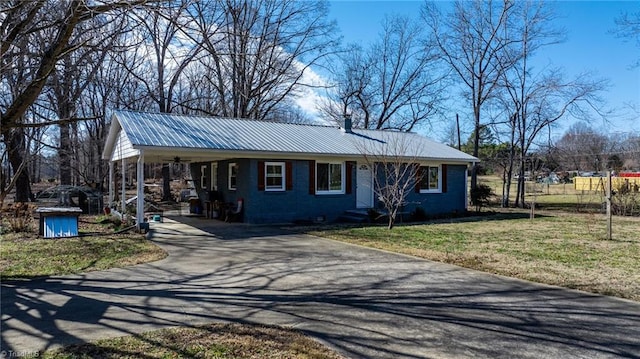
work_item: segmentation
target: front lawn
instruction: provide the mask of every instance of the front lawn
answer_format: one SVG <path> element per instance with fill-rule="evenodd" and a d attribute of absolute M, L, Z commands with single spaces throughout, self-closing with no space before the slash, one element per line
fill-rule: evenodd
<path fill-rule="evenodd" d="M 488 272 L 544 283 L 640 301 L 640 218 L 614 217 L 613 241 L 606 240 L 606 221 L 604 216 L 591 214 L 569 214 L 537 212 L 542 216 L 532 220 L 528 219 L 526 213 L 509 212 L 492 216 L 433 222 L 424 224 L 399 225 L 392 230 L 379 226 L 358 226 L 323 228 L 314 230 L 309 233 L 342 241 L 416 256 Z"/>
<path fill-rule="evenodd" d="M 132 232 L 116 234 L 110 223 L 102 224 L 97 223 L 98 218 L 94 216 L 81 216 L 79 226 L 81 237 L 46 239 L 39 236 L 34 232 L 15 232 L 2 234 L 0 246 L 0 274 L 3 279 L 24 279 L 43 276 L 71 274 L 126 266 L 159 260 L 167 256 L 166 252 L 145 238 L 143 234 Z"/>

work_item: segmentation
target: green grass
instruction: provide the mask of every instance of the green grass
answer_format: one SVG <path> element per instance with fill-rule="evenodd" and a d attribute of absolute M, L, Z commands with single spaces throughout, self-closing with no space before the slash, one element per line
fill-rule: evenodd
<path fill-rule="evenodd" d="M 274 327 L 232 324 L 212 324 L 204 326 L 189 328 L 181 327 L 148 332 L 138 335 L 101 340 L 93 343 L 69 346 L 59 350 L 47 351 L 41 356 L 46 359 L 103 358 L 212 358 L 220 359 L 235 358 L 275 358 L 326 359 L 337 359 L 342 357 L 326 347 L 295 330 Z"/>
<path fill-rule="evenodd" d="M 533 220 L 526 218 L 527 214 L 513 211 L 499 215 L 413 225 L 399 225 L 391 231 L 382 226 L 342 227 L 312 231 L 314 234 L 352 243 L 403 253 L 498 274 L 555 285 L 636 300 L 640 300 L 640 218 L 614 217 L 614 240 L 606 241 L 606 221 L 603 216 L 591 214 L 571 214 L 552 212 L 537 212 L 544 215 Z"/>

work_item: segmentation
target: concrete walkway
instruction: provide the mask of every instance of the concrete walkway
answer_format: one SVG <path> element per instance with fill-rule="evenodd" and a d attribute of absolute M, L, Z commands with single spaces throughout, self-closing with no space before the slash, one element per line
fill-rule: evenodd
<path fill-rule="evenodd" d="M 167 326 L 189 325 L 220 321 L 274 324 L 298 328 L 352 358 L 461 358 L 470 357 L 505 358 L 640 358 L 640 303 L 599 296 L 490 275 L 457 267 L 359 247 L 305 235 L 292 234 L 276 228 L 221 224 L 205 220 L 191 219 L 199 228 L 170 220 L 152 224 L 152 239 L 171 254 L 163 261 L 126 268 L 38 280 L 2 283 L 2 351 L 24 353 L 51 348 L 65 344 L 136 333 Z"/>

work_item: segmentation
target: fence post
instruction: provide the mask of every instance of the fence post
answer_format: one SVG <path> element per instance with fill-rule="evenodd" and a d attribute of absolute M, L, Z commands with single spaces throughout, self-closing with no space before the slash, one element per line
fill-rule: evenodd
<path fill-rule="evenodd" d="M 606 198 L 607 208 L 606 206 L 607 224 L 607 239 L 612 241 L 612 212 L 611 208 L 612 192 L 612 180 L 611 171 L 607 171 L 607 179 Z"/>

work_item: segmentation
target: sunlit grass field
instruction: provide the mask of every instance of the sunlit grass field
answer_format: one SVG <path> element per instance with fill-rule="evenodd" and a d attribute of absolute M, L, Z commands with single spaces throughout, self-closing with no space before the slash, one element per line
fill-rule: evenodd
<path fill-rule="evenodd" d="M 560 210 L 574 212 L 594 212 L 602 211 L 605 200 L 605 194 L 601 191 L 583 191 L 574 189 L 573 183 L 561 184 L 553 184 L 537 183 L 529 180 L 525 184 L 525 201 L 529 208 L 532 202 L 538 207 L 550 210 Z M 479 176 L 479 183 L 483 183 L 490 186 L 496 196 L 493 201 L 495 205 L 499 205 L 502 194 L 502 180 L 496 176 Z M 517 184 L 515 181 L 511 184 L 510 193 L 510 200 L 512 205 L 516 197 L 517 189 Z"/>
<path fill-rule="evenodd" d="M 640 301 L 640 218 L 614 218 L 613 240 L 606 240 L 606 217 L 598 214 L 575 214 L 546 211 L 539 211 L 535 219 L 529 219 L 528 212 L 506 211 L 495 215 L 436 221 L 422 224 L 402 224 L 389 231 L 385 226 L 369 225 L 326 228 L 313 230 L 313 234 L 355 244 L 392 251 L 511 277 Z"/>
<path fill-rule="evenodd" d="M 640 301 L 640 217 L 614 216 L 612 220 L 612 240 L 607 240 L 607 219 L 604 213 L 604 193 L 574 190 L 573 184 L 545 184 L 526 182 L 525 200 L 527 209 L 499 208 L 502 186 L 501 179 L 493 176 L 479 177 L 479 182 L 489 185 L 497 195 L 482 216 L 434 221 L 418 224 L 402 224 L 391 230 L 376 225 L 340 226 L 311 230 L 313 234 L 352 243 L 411 255 L 502 275 Z M 511 204 L 516 197 L 516 183 L 511 186 Z M 530 210 L 534 202 L 535 212 Z M 485 212 L 496 212 L 492 216 Z"/>

